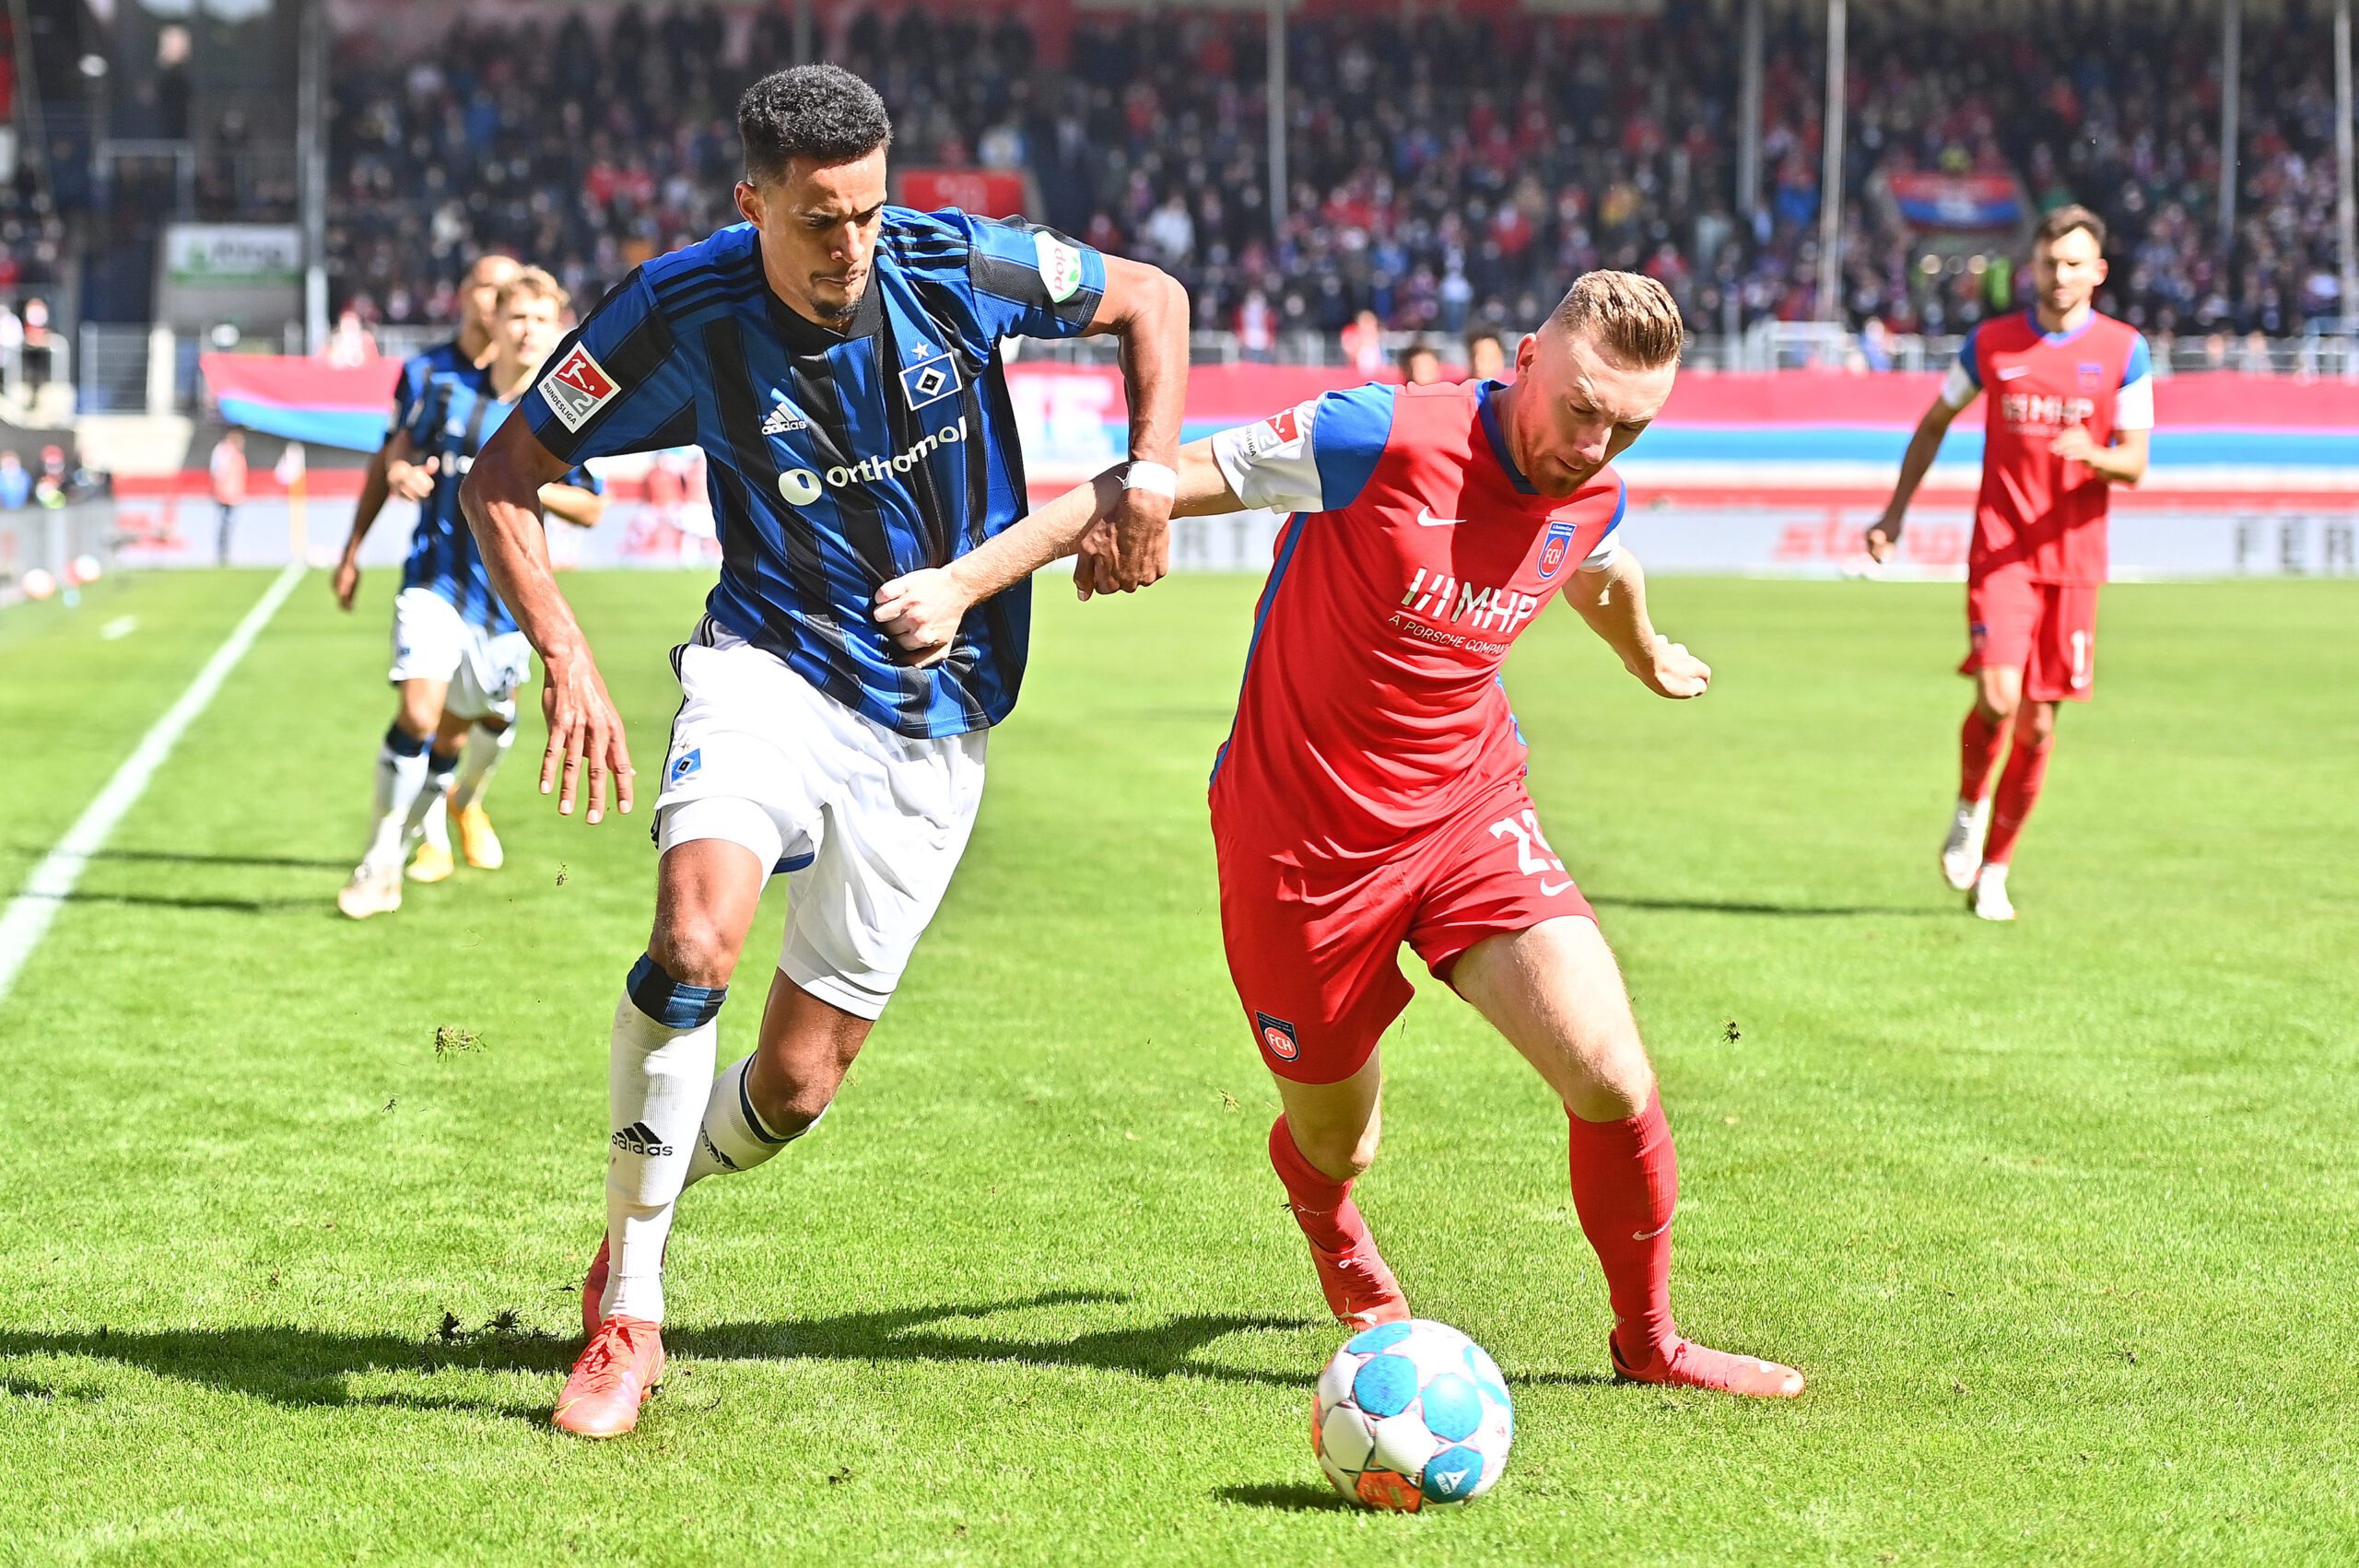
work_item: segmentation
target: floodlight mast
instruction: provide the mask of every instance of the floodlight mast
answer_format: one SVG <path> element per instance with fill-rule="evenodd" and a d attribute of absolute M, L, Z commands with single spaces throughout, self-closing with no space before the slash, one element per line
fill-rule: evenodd
<path fill-rule="evenodd" d="M 1820 210 L 1820 240 L 1816 317 L 1824 322 L 1843 320 L 1841 258 L 1846 111 L 1846 41 L 1848 0 L 1827 0 L 1825 99 L 1822 123 L 1823 163 Z"/>

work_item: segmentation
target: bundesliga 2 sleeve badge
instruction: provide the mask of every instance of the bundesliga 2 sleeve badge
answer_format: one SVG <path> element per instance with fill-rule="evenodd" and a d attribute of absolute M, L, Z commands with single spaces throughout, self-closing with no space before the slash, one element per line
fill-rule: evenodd
<path fill-rule="evenodd" d="M 542 379 L 538 390 L 550 409 L 569 432 L 578 434 L 592 416 L 616 396 L 620 389 L 585 346 L 578 343 L 563 360 Z"/>

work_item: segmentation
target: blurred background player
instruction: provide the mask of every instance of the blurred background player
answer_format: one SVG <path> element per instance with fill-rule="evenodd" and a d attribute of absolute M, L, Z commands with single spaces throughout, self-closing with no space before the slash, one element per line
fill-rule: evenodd
<path fill-rule="evenodd" d="M 229 565 L 236 509 L 247 500 L 248 476 L 244 430 L 233 427 L 223 433 L 211 454 L 208 467 L 212 495 L 217 509 L 217 565 L 225 568 Z"/>
<path fill-rule="evenodd" d="M 420 497 L 419 516 L 394 608 L 393 682 L 399 689 L 400 707 L 381 747 L 376 772 L 376 824 L 369 848 L 337 899 L 341 912 L 356 919 L 399 908 L 403 860 L 432 805 L 447 798 L 472 865 L 496 870 L 503 855 L 481 803 L 482 791 L 513 736 L 514 689 L 529 672 L 530 648 L 492 585 L 458 502 L 462 480 L 483 444 L 509 415 L 562 332 L 569 296 L 546 272 L 524 268 L 495 294 L 488 364 L 438 373 L 429 379 L 387 450 L 387 482 L 393 493 Z M 599 481 L 577 467 L 539 489 L 538 506 L 572 525 L 594 526 L 604 506 Z M 424 850 L 411 875 L 430 882 L 451 874 L 448 849 L 432 864 Z"/>
<path fill-rule="evenodd" d="M 1402 381 L 1409 385 L 1428 385 L 1443 380 L 1443 371 L 1438 353 L 1427 344 L 1421 340 L 1414 343 L 1402 351 L 1401 361 Z"/>
<path fill-rule="evenodd" d="M 1504 379 L 1508 373 L 1509 368 L 1502 340 L 1495 331 L 1484 330 L 1472 334 L 1466 342 L 1470 380 L 1477 382 Z"/>
<path fill-rule="evenodd" d="M 2006 880 L 2015 841 L 2038 795 L 2049 757 L 2060 701 L 2089 701 L 2094 683 L 2098 590 L 2107 577 L 2109 486 L 2138 484 L 2146 472 L 2154 411 L 2149 345 L 2134 327 L 2095 311 L 2091 301 L 2107 276 L 2104 222 L 2086 208 L 2069 205 L 2049 214 L 2036 228 L 2032 261 L 2034 307 L 1982 322 L 1966 338 L 1939 396 L 1917 427 L 1884 518 L 1866 532 L 1866 549 L 1879 564 L 1893 556 L 1908 506 L 1956 413 L 1988 392 L 1982 476 L 1968 567 L 1969 651 L 1960 672 L 1977 680 L 1975 700 L 1961 731 L 1961 787 L 1939 861 L 1944 877 L 1984 919 L 2015 919 Z M 1993 799 L 1990 778 L 2012 727 L 2013 740 Z"/>
<path fill-rule="evenodd" d="M 492 354 L 492 320 L 500 288 L 518 275 L 522 264 L 509 255 L 494 252 L 480 256 L 463 276 L 457 294 L 459 320 L 455 337 L 405 360 L 395 385 L 386 438 L 367 469 L 345 551 L 330 582 L 339 606 L 347 613 L 352 610 L 360 577 L 358 556 L 362 544 L 392 492 L 388 481 L 389 458 L 394 444 L 410 424 L 433 378 L 479 369 Z M 447 876 L 452 860 L 444 802 L 439 794 L 431 800 L 422 829 L 419 880 L 434 880 L 437 866 Z M 424 499 L 431 481 L 413 472 L 401 497 L 413 502 Z"/>
<path fill-rule="evenodd" d="M 591 456 L 697 442 L 706 453 L 725 550 L 721 578 L 691 638 L 673 657 L 684 694 L 654 813 L 661 854 L 653 928 L 612 1015 L 604 1235 L 582 1287 L 586 1344 L 554 1412 L 558 1429 L 592 1438 L 628 1433 L 663 1371 L 663 1254 L 679 1193 L 693 1180 L 757 1165 L 816 1123 L 886 1004 L 963 852 L 981 794 L 988 732 L 1015 702 L 1028 649 L 1029 602 L 1021 581 L 962 616 L 956 637 L 922 667 L 872 621 L 876 591 L 918 568 L 939 568 L 1022 523 L 1027 491 L 1000 359 L 1003 337 L 1120 336 L 1134 458 L 1109 519 L 1110 587 L 1135 588 L 1168 569 L 1168 517 L 1188 356 L 1188 297 L 1169 277 L 1032 225 L 886 206 L 889 119 L 874 90 L 838 66 L 781 71 L 753 85 L 738 107 L 746 177 L 735 189 L 743 223 L 645 264 L 587 319 L 512 423 L 475 464 L 464 495 L 495 579 L 546 662 L 545 790 L 563 768 L 559 810 L 603 820 L 610 780 L 631 807 L 630 765 L 620 720 L 546 558 L 533 501 L 540 487 Z M 715 1077 L 718 1015 L 767 878 L 792 878 L 787 930 L 755 1051 Z"/>

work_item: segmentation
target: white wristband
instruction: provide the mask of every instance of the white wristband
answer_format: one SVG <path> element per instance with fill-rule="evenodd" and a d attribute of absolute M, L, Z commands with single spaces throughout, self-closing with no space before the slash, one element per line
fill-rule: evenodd
<path fill-rule="evenodd" d="M 1124 480 L 1124 487 L 1144 489 L 1168 499 L 1176 499 L 1177 477 L 1175 471 L 1169 466 L 1152 462 L 1134 460 L 1128 464 Z"/>

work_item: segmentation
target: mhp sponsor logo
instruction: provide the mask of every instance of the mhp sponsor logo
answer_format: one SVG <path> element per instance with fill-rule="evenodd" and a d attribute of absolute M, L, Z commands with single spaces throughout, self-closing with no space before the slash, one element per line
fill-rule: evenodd
<path fill-rule="evenodd" d="M 1276 1019 L 1257 1011 L 1254 1016 L 1263 1047 L 1273 1056 L 1281 1060 L 1293 1061 L 1299 1056 L 1299 1045 L 1294 1025 L 1288 1022 Z"/>

